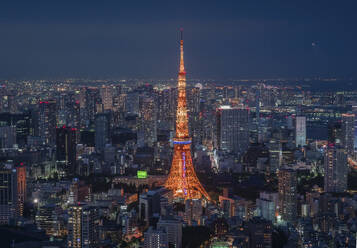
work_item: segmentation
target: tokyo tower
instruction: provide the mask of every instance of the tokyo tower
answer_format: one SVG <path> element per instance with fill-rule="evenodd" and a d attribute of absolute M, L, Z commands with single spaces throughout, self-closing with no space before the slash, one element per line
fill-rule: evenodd
<path fill-rule="evenodd" d="M 181 29 L 180 52 L 180 61 L 178 79 L 178 96 L 176 118 L 176 135 L 173 142 L 174 146 L 174 151 L 171 169 L 165 185 L 166 188 L 172 191 L 175 198 L 188 199 L 198 199 L 203 197 L 210 201 L 210 197 L 202 186 L 197 177 L 193 166 L 191 154 L 191 138 L 189 137 L 188 126 L 188 117 L 186 103 L 186 74 L 184 66 L 183 49 L 183 33 Z"/>

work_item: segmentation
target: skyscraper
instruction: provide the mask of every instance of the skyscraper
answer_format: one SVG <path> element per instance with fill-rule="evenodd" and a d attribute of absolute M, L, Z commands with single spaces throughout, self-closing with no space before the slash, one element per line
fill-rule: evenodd
<path fill-rule="evenodd" d="M 269 221 L 255 217 L 247 223 L 250 240 L 250 247 L 258 248 L 271 248 L 272 246 L 272 236 L 273 230 L 272 223 Z"/>
<path fill-rule="evenodd" d="M 296 117 L 295 134 L 295 139 L 296 147 L 302 147 L 306 145 L 306 117 L 304 116 L 298 116 Z"/>
<path fill-rule="evenodd" d="M 56 160 L 62 162 L 65 166 L 65 171 L 67 175 L 74 175 L 76 171 L 76 132 L 77 132 L 76 128 L 66 127 L 67 126 L 63 126 L 56 129 Z"/>
<path fill-rule="evenodd" d="M 157 112 L 155 99 L 151 97 L 143 97 L 141 98 L 140 99 L 139 108 L 140 112 L 138 132 L 138 146 L 143 147 L 141 146 L 146 146 L 153 147 L 155 143 L 157 140 L 157 115 L 156 117 Z"/>
<path fill-rule="evenodd" d="M 281 140 L 271 139 L 269 143 L 269 158 L 270 172 L 275 172 L 281 167 L 282 161 L 282 145 L 280 141 Z"/>
<path fill-rule="evenodd" d="M 84 205 L 78 204 L 80 205 L 75 205 L 70 207 L 68 212 L 69 212 L 68 228 L 67 247 L 80 248 L 93 248 L 98 247 L 98 232 L 97 228 L 98 224 L 98 216 L 97 209 Z"/>
<path fill-rule="evenodd" d="M 176 117 L 176 135 L 173 142 L 174 144 L 174 152 L 171 169 L 167 179 L 165 183 L 165 187 L 170 190 L 173 191 L 174 197 L 185 199 L 198 199 L 203 197 L 210 200 L 210 197 L 202 186 L 197 177 L 194 169 L 191 154 L 191 138 L 189 137 L 188 124 L 188 119 L 186 103 L 186 74 L 184 65 L 183 50 L 183 42 L 182 33 L 181 31 L 180 52 L 180 66 L 178 80 L 178 99 Z"/>
<path fill-rule="evenodd" d="M 150 226 L 148 230 L 144 233 L 144 248 L 169 248 L 167 234 L 163 229 L 159 229 L 155 230 Z"/>
<path fill-rule="evenodd" d="M 218 109 L 217 116 L 218 120 L 217 125 L 218 125 L 217 132 L 218 144 L 220 149 L 228 152 L 232 152 L 236 153 L 240 155 L 245 152 L 248 148 L 249 144 L 249 110 L 242 105 L 241 106 L 233 108 L 229 106 L 222 106 Z"/>
<path fill-rule="evenodd" d="M 53 145 L 55 144 L 56 132 L 56 123 L 57 125 L 56 116 L 56 101 L 52 100 L 50 101 L 40 101 L 39 106 L 39 135 L 41 138 L 42 143 L 48 145 Z"/>
<path fill-rule="evenodd" d="M 108 114 L 97 114 L 95 118 L 95 147 L 97 152 L 101 152 L 104 150 L 105 146 L 105 145 L 109 143 L 109 134 L 110 124 L 109 120 L 110 118 Z"/>
<path fill-rule="evenodd" d="M 331 143 L 330 142 L 326 150 L 324 162 L 324 190 L 327 192 L 343 192 L 347 190 L 347 179 L 348 169 L 347 154 L 346 150 L 338 145 Z"/>
<path fill-rule="evenodd" d="M 346 151 L 349 156 L 353 156 L 354 154 L 354 127 L 355 115 L 353 114 L 342 114 L 342 145 L 346 150 Z"/>
<path fill-rule="evenodd" d="M 113 108 L 113 87 L 108 86 L 104 86 L 100 89 L 100 93 L 102 101 L 104 111 L 112 110 Z"/>
<path fill-rule="evenodd" d="M 296 171 L 289 169 L 280 169 L 278 175 L 278 190 L 279 206 L 279 213 L 282 219 L 287 222 L 293 222 L 296 220 L 297 212 L 297 178 Z"/>
<path fill-rule="evenodd" d="M 160 218 L 159 222 L 157 224 L 157 228 L 163 230 L 167 233 L 169 247 L 181 248 L 182 246 L 182 222 L 176 219 L 171 216 L 165 216 Z"/>
<path fill-rule="evenodd" d="M 10 220 L 16 217 L 17 200 L 17 177 L 16 170 L 10 167 L 6 167 L 0 168 L 0 224 L 9 224 Z"/>

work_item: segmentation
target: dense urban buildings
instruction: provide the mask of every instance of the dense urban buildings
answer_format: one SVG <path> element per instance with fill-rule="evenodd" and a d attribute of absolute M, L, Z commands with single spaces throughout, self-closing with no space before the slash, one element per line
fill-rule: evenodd
<path fill-rule="evenodd" d="M 95 17 L 103 8 L 93 9 L 90 16 L 92 28 L 83 24 L 78 32 L 66 33 L 75 18 L 85 21 L 87 3 L 80 6 L 74 0 L 72 8 L 62 9 L 55 5 L 56 13 L 45 11 L 45 4 L 40 8 L 34 3 L 28 4 L 32 19 L 26 32 L 17 31 L 21 22 L 16 22 L 16 28 L 5 29 L 0 43 L 13 40 L 14 45 L 27 41 L 26 46 L 10 50 L 13 56 L 0 60 L 10 64 L 0 67 L 0 246 L 15 248 L 235 248 L 312 248 L 357 247 L 357 80 L 353 73 L 340 73 L 333 76 L 336 63 L 348 70 L 343 61 L 354 54 L 351 29 L 345 29 L 349 22 L 341 23 L 334 13 L 341 10 L 337 7 L 329 11 L 323 11 L 327 2 L 316 7 L 311 18 L 300 11 L 295 13 L 296 23 L 285 19 L 289 11 L 279 8 L 273 10 L 263 3 L 258 20 L 250 21 L 248 13 L 217 8 L 203 16 L 214 5 L 189 3 L 175 6 L 175 21 L 163 22 L 151 6 L 145 9 L 134 2 L 134 12 L 145 17 L 145 26 L 154 25 L 160 35 L 139 28 L 139 21 L 127 28 L 126 23 L 134 13 L 124 11 L 126 3 L 121 3 L 123 10 L 111 9 L 104 19 Z M 181 21 L 182 5 L 187 16 L 192 12 L 196 16 L 184 22 L 189 22 L 185 61 L 193 71 L 187 71 L 184 62 L 183 29 L 178 45 L 175 39 L 163 46 L 163 27 L 174 34 L 175 30 L 167 27 Z M 52 77 L 31 77 L 32 66 L 17 68 L 20 72 L 3 78 L 3 71 L 13 71 L 12 64 L 18 63 L 15 58 L 29 50 L 31 57 L 22 62 L 41 63 L 40 70 L 45 75 L 54 65 L 59 68 Z M 57 17 L 66 12 L 66 28 L 62 29 L 60 19 L 53 28 L 43 15 Z M 326 31 L 339 27 L 338 33 L 318 33 L 326 14 L 332 20 Z M 39 35 L 41 44 L 54 61 L 44 60 L 34 48 Z M 341 40 L 349 47 L 347 54 L 328 59 L 330 55 L 346 48 L 335 49 Z M 116 34 L 116 22 L 111 17 L 111 11 L 126 18 Z M 58 41 L 72 48 L 70 52 L 59 49 L 54 52 L 49 48 Z M 309 73 L 293 75 L 287 72 L 296 70 L 301 60 Z M 38 22 L 37 18 L 44 21 L 42 33 L 32 31 L 30 27 Z M 10 16 L 3 13 L 4 3 L 0 10 L 0 25 L 5 26 Z M 242 33 L 238 42 L 230 35 L 232 27 Z M 93 77 L 92 65 L 107 76 Z M 16 9 L 11 15 L 26 17 L 26 11 Z M 279 60 L 283 53 L 290 63 L 282 61 L 276 64 L 269 59 Z M 173 75 L 176 54 L 178 65 L 178 77 Z M 63 64 L 75 72 L 66 76 Z M 132 67 L 132 77 L 120 74 Z M 227 70 L 242 73 L 238 76 L 224 74 Z M 77 57 L 83 59 L 80 65 L 72 67 Z M 320 74 L 320 69 L 328 65 L 328 74 Z M 310 41 L 311 35 L 320 37 L 322 41 Z M 29 76 L 19 76 L 21 70 L 28 70 Z M 259 54 L 261 65 L 256 67 L 254 62 Z M 239 16 L 239 23 L 231 20 L 231 15 Z M 265 39 L 258 39 L 257 32 L 264 33 Z M 148 71 L 155 71 L 159 77 L 151 77 Z M 13 30 L 24 36 L 11 37 Z M 170 11 L 157 6 L 166 16 Z M 311 19 L 318 20 L 318 24 L 310 26 Z M 295 34 L 296 27 L 306 31 Z M 54 37 L 53 31 L 65 33 Z M 222 59 L 229 53 L 229 63 Z M 269 9 L 269 22 L 264 18 Z M 290 77 L 274 77 L 270 75 L 286 75 Z M 217 15 L 224 15 L 216 20 L 211 18 Z M 114 69 L 119 76 L 108 73 Z M 317 63 L 323 53 L 323 63 Z M 300 50 L 290 53 L 297 45 Z M 133 38 L 134 33 L 140 33 L 140 37 Z M 110 27 L 105 23 L 109 20 L 113 22 Z M 82 67 L 88 74 L 79 73 Z M 200 11 L 193 11 L 196 4 Z M 72 36 L 79 38 L 74 43 Z M 90 48 L 90 53 L 81 51 Z"/>

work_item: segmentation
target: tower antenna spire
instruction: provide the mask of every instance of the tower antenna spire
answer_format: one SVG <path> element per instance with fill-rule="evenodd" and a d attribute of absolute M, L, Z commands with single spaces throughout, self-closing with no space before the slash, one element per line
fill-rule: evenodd
<path fill-rule="evenodd" d="M 180 28 L 180 40 L 183 41 L 183 28 Z"/>

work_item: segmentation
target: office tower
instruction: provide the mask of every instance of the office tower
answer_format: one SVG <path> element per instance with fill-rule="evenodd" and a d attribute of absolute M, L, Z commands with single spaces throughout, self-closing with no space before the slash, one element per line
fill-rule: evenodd
<path fill-rule="evenodd" d="M 104 151 L 105 145 L 109 143 L 109 139 L 110 121 L 110 116 L 107 114 L 97 114 L 95 120 L 95 147 L 97 152 L 101 152 Z"/>
<path fill-rule="evenodd" d="M 16 170 L 10 167 L 5 166 L 0 169 L 0 225 L 9 224 L 10 220 L 16 218 L 17 199 L 18 201 L 17 194 L 17 177 Z"/>
<path fill-rule="evenodd" d="M 26 112 L 13 114 L 15 113 L 0 113 L 0 121 L 4 127 L 16 127 L 16 144 L 17 144 L 21 147 L 27 143 L 27 139 L 29 135 L 34 135 L 33 120 L 32 113 L 29 111 Z"/>
<path fill-rule="evenodd" d="M 355 115 L 353 114 L 342 114 L 342 142 L 341 140 L 342 145 L 346 150 L 346 151 L 349 156 L 353 156 L 354 154 L 354 129 Z"/>
<path fill-rule="evenodd" d="M 163 216 L 165 217 L 161 217 L 157 224 L 157 229 L 161 229 L 165 231 L 168 235 L 168 239 L 169 247 L 181 248 L 182 246 L 182 222 L 176 219 L 171 216 Z"/>
<path fill-rule="evenodd" d="M 102 101 L 104 111 L 108 111 L 113 109 L 113 91 L 114 91 L 113 87 L 108 86 L 104 86 L 100 89 L 100 93 Z"/>
<path fill-rule="evenodd" d="M 26 183 L 26 166 L 22 163 L 20 163 L 20 165 L 16 167 L 17 179 L 17 194 L 18 202 L 17 208 L 18 214 L 19 216 L 23 216 L 24 210 L 24 204 L 26 200 L 26 194 L 27 190 Z"/>
<path fill-rule="evenodd" d="M 330 121 L 329 120 L 328 127 L 328 143 L 336 144 L 341 145 L 342 143 L 342 126 L 340 122 Z"/>
<path fill-rule="evenodd" d="M 279 213 L 283 221 L 287 222 L 292 223 L 296 220 L 297 212 L 297 178 L 296 171 L 289 169 L 281 169 L 278 174 L 278 189 L 279 205 L 278 203 L 279 209 Z"/>
<path fill-rule="evenodd" d="M 0 129 L 0 147 L 3 148 L 13 148 L 13 147 L 16 143 L 16 127 L 14 126 L 1 126 Z"/>
<path fill-rule="evenodd" d="M 247 149 L 249 145 L 249 110 L 242 105 L 238 107 L 222 106 L 218 109 L 217 116 L 217 133 L 218 145 L 220 149 L 224 151 L 236 153 L 242 155 Z"/>
<path fill-rule="evenodd" d="M 39 106 L 39 135 L 43 144 L 49 145 L 53 145 L 55 144 L 56 132 L 56 101 L 52 100 L 48 101 L 40 101 Z"/>
<path fill-rule="evenodd" d="M 144 98 L 140 98 L 140 103 L 139 105 L 140 107 L 138 131 L 137 136 L 138 142 L 137 142 L 139 147 L 147 146 L 152 147 L 154 146 L 156 141 L 157 141 L 157 109 L 155 101 L 155 99 L 151 97 L 142 97 Z"/>
<path fill-rule="evenodd" d="M 304 116 L 297 116 L 295 122 L 296 120 L 295 131 L 295 139 L 296 147 L 302 147 L 306 145 L 306 117 Z"/>
<path fill-rule="evenodd" d="M 54 235 L 56 231 L 56 221 L 55 206 L 54 204 L 52 205 L 48 205 L 40 206 L 37 211 L 36 213 L 35 220 L 37 228 L 45 231 L 47 235 Z"/>
<path fill-rule="evenodd" d="M 63 126 L 56 129 L 56 160 L 60 162 L 65 165 L 65 171 L 67 175 L 74 175 L 76 172 L 76 134 L 77 130 L 78 129 L 69 127 Z"/>
<path fill-rule="evenodd" d="M 270 164 L 269 168 L 270 172 L 275 172 L 279 169 L 280 169 L 282 162 L 282 146 L 280 140 L 271 139 L 269 143 L 269 166 Z"/>
<path fill-rule="evenodd" d="M 260 192 L 260 196 L 256 201 L 256 205 L 257 207 L 260 211 L 260 216 L 264 219 L 274 222 L 276 221 L 276 211 L 278 203 L 278 194 L 274 193 Z"/>
<path fill-rule="evenodd" d="M 160 229 L 154 230 L 153 227 L 150 226 L 148 230 L 144 233 L 144 248 L 169 248 L 168 241 L 168 236 L 167 234 L 164 230 Z"/>
<path fill-rule="evenodd" d="M 139 219 L 144 222 L 148 225 L 151 221 L 151 220 L 154 215 L 159 215 L 161 212 L 161 205 L 160 201 L 162 196 L 168 192 L 168 190 L 163 188 L 160 188 L 156 190 L 151 190 L 147 192 L 140 195 L 139 198 Z"/>
<path fill-rule="evenodd" d="M 188 199 L 190 200 L 186 200 L 185 205 L 185 218 L 184 216 L 185 221 L 189 226 L 194 224 L 197 225 L 201 225 L 202 213 L 203 215 L 202 201 L 199 199 Z"/>
<path fill-rule="evenodd" d="M 181 49 L 180 58 L 180 67 L 178 79 L 178 99 L 176 117 L 176 134 L 173 142 L 174 144 L 174 152 L 171 169 L 165 185 L 166 188 L 172 191 L 175 197 L 183 199 L 199 199 L 204 197 L 210 201 L 210 197 L 202 186 L 197 177 L 194 169 L 191 154 L 191 138 L 189 137 L 188 124 L 188 119 L 186 103 L 186 74 L 184 66 L 183 51 L 183 40 L 181 36 L 180 49 Z"/>
<path fill-rule="evenodd" d="M 135 91 L 132 91 L 127 93 L 125 101 L 125 112 L 133 114 L 138 114 L 139 112 L 139 93 Z"/>
<path fill-rule="evenodd" d="M 87 123 L 87 126 L 92 123 L 94 122 L 97 111 L 97 107 L 100 103 L 101 104 L 100 92 L 98 88 L 91 87 L 87 87 L 85 91 L 85 110 L 86 114 L 85 116 L 89 123 Z"/>
<path fill-rule="evenodd" d="M 98 247 L 98 214 L 97 209 L 82 204 L 78 204 L 70 207 L 68 211 L 69 216 L 68 223 L 68 228 L 67 247 L 82 248 L 93 248 Z"/>
<path fill-rule="evenodd" d="M 347 154 L 346 150 L 338 145 L 334 144 L 330 142 L 326 150 L 324 161 L 324 190 L 327 192 L 343 192 L 347 190 L 347 179 L 348 169 Z"/>
<path fill-rule="evenodd" d="M 250 241 L 250 247 L 255 248 L 271 248 L 272 246 L 272 237 L 273 227 L 270 221 L 269 221 L 255 217 L 247 223 Z"/>
<path fill-rule="evenodd" d="M 177 105 L 177 89 L 175 88 L 168 88 L 170 89 L 165 89 L 159 92 L 158 97 L 158 128 L 165 130 L 174 130 L 175 128 L 176 109 L 175 109 Z"/>

